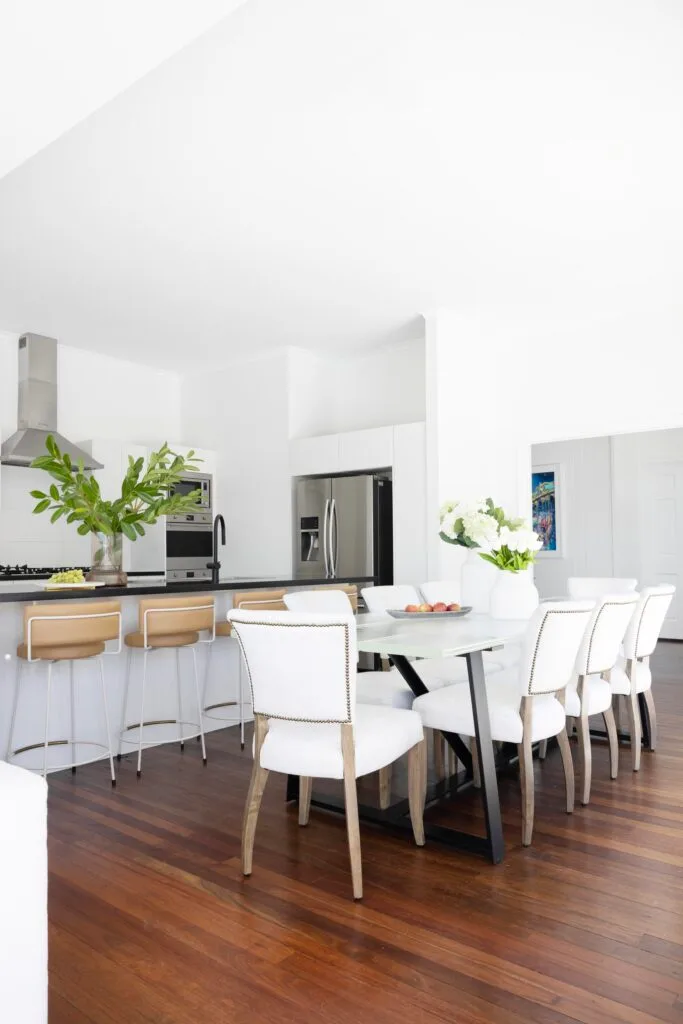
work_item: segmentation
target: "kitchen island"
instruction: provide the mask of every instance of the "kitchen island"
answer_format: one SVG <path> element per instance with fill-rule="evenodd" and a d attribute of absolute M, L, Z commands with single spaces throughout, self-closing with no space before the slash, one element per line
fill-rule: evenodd
<path fill-rule="evenodd" d="M 346 583 L 373 584 L 374 578 L 296 580 L 267 577 L 223 577 L 218 581 L 180 582 L 152 576 L 132 577 L 126 586 L 52 591 L 26 580 L 0 584 L 0 747 L 0 756 L 5 756 L 9 732 L 12 700 L 19 664 L 15 649 L 23 639 L 24 606 L 45 601 L 78 601 L 112 597 L 121 601 L 123 634 L 138 630 L 138 599 L 142 597 L 216 594 L 216 621 L 225 621 L 235 593 L 263 589 L 302 589 Z M 197 646 L 199 679 L 206 705 L 239 700 L 241 661 L 237 643 L 232 637 L 216 638 L 207 679 L 207 645 Z M 46 704 L 46 664 L 24 662 L 13 742 L 14 749 L 43 740 Z M 75 737 L 104 744 L 106 735 L 97 666 L 92 659 L 74 662 Z M 138 720 L 141 657 L 123 646 L 120 654 L 104 658 L 112 739 L 116 751 L 121 722 L 127 663 L 131 661 L 131 685 L 127 725 Z M 145 699 L 145 720 L 162 720 L 176 717 L 176 670 L 175 651 L 161 649 L 150 658 Z M 54 666 L 50 718 L 50 738 L 66 739 L 70 733 L 70 702 L 69 663 Z M 182 696 L 185 719 L 197 720 L 191 654 L 180 649 Z M 146 728 L 145 742 L 178 742 L 177 725 L 161 724 Z M 54 745 L 49 752 L 49 771 L 59 770 L 69 756 L 68 747 Z M 42 750 L 23 753 L 15 762 L 31 769 L 42 765 Z M 249 689 L 246 677 L 243 681 L 244 713 L 247 720 L 252 719 Z M 232 725 L 207 718 L 204 722 L 206 732 Z M 91 758 L 93 748 L 76 745 L 77 760 Z M 195 756 L 194 744 L 190 744 L 184 756 Z M 234 712 L 236 725 L 239 711 L 236 706 L 223 712 Z M 123 754 L 129 753 L 135 748 L 124 743 Z"/>

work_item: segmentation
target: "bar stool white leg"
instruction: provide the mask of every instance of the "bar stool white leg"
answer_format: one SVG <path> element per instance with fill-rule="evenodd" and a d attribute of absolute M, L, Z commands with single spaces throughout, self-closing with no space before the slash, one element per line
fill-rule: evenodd
<path fill-rule="evenodd" d="M 13 740 L 16 716 L 23 664 L 22 659 L 17 659 L 17 670 L 15 674 L 14 692 L 13 695 L 11 713 L 9 733 L 6 757 L 6 762 L 11 762 L 13 754 Z"/>
<path fill-rule="evenodd" d="M 141 692 L 140 714 L 138 727 L 139 731 L 138 755 L 137 768 L 137 778 L 141 777 L 141 766 L 142 756 L 143 736 L 144 706 L 148 650 L 144 648 L 143 655 L 143 666 Z"/>
<path fill-rule="evenodd" d="M 74 740 L 75 732 L 75 706 L 74 683 L 74 662 L 70 660 L 69 665 L 70 702 L 70 741 L 71 769 L 72 775 L 76 773 L 75 761 L 76 761 Z"/>
<path fill-rule="evenodd" d="M 197 666 L 195 645 L 191 647 L 193 659 L 194 678 L 198 712 L 198 721 L 201 741 L 203 762 L 206 766 L 207 760 L 206 747 L 205 740 L 202 717 L 202 712 L 201 699 Z"/>
<path fill-rule="evenodd" d="M 51 690 L 52 674 L 53 662 L 48 660 L 46 705 L 45 720 L 44 750 L 43 757 L 43 777 L 46 778 L 47 774 L 47 766 L 49 739 L 49 720 L 50 712 Z"/>
<path fill-rule="evenodd" d="M 121 761 L 122 755 L 123 737 L 126 726 L 126 719 L 132 662 L 132 648 L 129 647 L 127 652 L 124 691 L 121 716 L 121 722 L 118 747 L 117 760 Z"/>
<path fill-rule="evenodd" d="M 180 666 L 180 648 L 176 648 L 175 653 L 176 670 L 177 698 L 178 736 L 180 743 L 180 747 L 181 753 L 184 752 L 183 723 L 183 715 L 182 692 Z M 201 716 L 201 708 L 200 713 Z"/>
<path fill-rule="evenodd" d="M 105 724 L 107 743 L 109 758 L 112 786 L 116 786 L 116 779 L 114 766 L 114 762 L 111 738 L 106 689 L 104 667 L 104 662 L 102 656 L 98 656 L 97 660 L 99 664 L 102 692 L 102 696 Z"/>
<path fill-rule="evenodd" d="M 239 710 L 240 732 L 240 742 L 241 750 L 243 751 L 245 747 L 244 722 L 244 708 L 243 685 L 242 658 L 241 653 L 238 650 L 238 690 Z"/>
<path fill-rule="evenodd" d="M 206 657 L 205 669 L 202 690 L 202 709 L 206 708 L 207 704 L 207 696 L 209 688 L 210 676 L 212 661 L 212 652 L 214 644 L 212 643 L 208 645 L 208 649 Z"/>

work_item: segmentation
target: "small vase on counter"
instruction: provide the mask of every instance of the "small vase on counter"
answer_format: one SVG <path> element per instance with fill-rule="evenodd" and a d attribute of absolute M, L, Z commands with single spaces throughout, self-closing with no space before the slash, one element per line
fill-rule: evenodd
<path fill-rule="evenodd" d="M 514 572 L 500 569 L 490 595 L 490 615 L 497 619 L 522 620 L 530 618 L 533 613 L 539 605 L 539 595 L 528 570 Z"/>
<path fill-rule="evenodd" d="M 124 586 L 127 582 L 127 575 L 123 570 L 123 533 L 106 534 L 101 532 L 92 532 L 91 537 L 91 568 L 86 578 L 92 582 L 101 582 L 111 586 Z"/>

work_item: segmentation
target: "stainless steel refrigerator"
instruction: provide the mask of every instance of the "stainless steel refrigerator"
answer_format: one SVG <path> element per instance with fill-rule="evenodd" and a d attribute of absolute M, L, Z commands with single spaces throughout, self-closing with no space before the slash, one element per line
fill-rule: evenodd
<path fill-rule="evenodd" d="M 353 580 L 373 577 L 377 583 L 388 584 L 393 583 L 393 540 L 392 485 L 390 472 L 324 477 L 299 478 L 295 483 L 294 550 L 294 577 L 298 579 L 343 578 Z"/>

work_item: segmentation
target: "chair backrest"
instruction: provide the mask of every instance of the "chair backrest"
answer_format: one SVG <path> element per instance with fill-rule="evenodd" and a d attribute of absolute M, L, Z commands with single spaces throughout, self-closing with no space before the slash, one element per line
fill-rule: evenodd
<path fill-rule="evenodd" d="M 121 606 L 118 600 L 96 600 L 64 602 L 49 602 L 24 606 L 24 636 L 27 647 L 69 647 L 103 642 L 121 638 Z"/>
<path fill-rule="evenodd" d="M 573 676 L 574 668 L 579 649 L 595 603 L 588 601 L 558 601 L 541 604 L 530 619 L 524 638 L 519 668 L 520 689 L 523 695 L 533 695 L 558 692 L 564 688 Z"/>
<path fill-rule="evenodd" d="M 228 615 L 241 647 L 250 680 L 254 713 L 273 718 L 312 723 L 348 723 L 353 721 L 355 706 L 357 648 L 354 617 L 350 614 L 309 614 L 289 612 L 233 610 Z"/>
<path fill-rule="evenodd" d="M 292 592 L 284 594 L 284 602 L 287 609 L 294 612 L 335 614 L 350 615 L 353 611 L 349 597 L 344 591 L 331 588 Z"/>
<path fill-rule="evenodd" d="M 600 577 L 569 577 L 567 584 L 567 592 L 570 599 L 579 600 L 592 598 L 596 599 L 609 595 L 635 592 L 638 580 L 634 578 Z"/>
<path fill-rule="evenodd" d="M 237 592 L 233 595 L 233 608 L 253 610 L 286 611 L 283 599 L 285 592 L 284 588 L 277 589 L 268 589 Z"/>
<path fill-rule="evenodd" d="M 426 602 L 433 605 L 438 602 L 442 602 L 446 604 L 459 603 L 461 590 L 459 582 L 453 581 L 433 581 L 420 584 L 420 590 Z"/>
<path fill-rule="evenodd" d="M 168 636 L 185 633 L 192 633 L 206 630 L 213 631 L 215 622 L 215 601 L 213 595 L 209 594 L 194 595 L 188 594 L 175 597 L 141 599 L 139 603 L 139 629 L 147 636 Z"/>
<path fill-rule="evenodd" d="M 422 603 L 420 594 L 416 588 L 411 585 L 391 585 L 387 586 L 368 587 L 361 590 L 361 595 L 369 612 L 374 613 L 386 613 L 388 609 L 403 610 L 407 604 L 418 604 Z"/>
<path fill-rule="evenodd" d="M 638 595 L 634 592 L 607 595 L 599 599 L 594 606 L 577 655 L 575 673 L 584 676 L 608 671 L 616 664 L 622 643 L 638 602 Z"/>
<path fill-rule="evenodd" d="M 648 657 L 654 651 L 667 613 L 676 589 L 674 585 L 661 585 L 643 589 L 626 634 L 623 645 L 625 657 L 630 660 Z"/>

